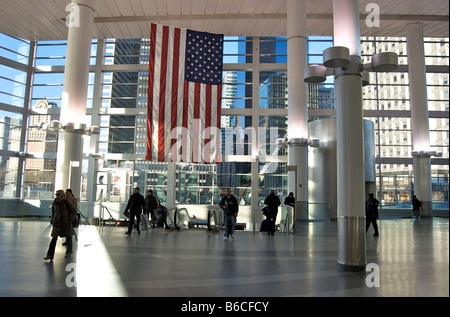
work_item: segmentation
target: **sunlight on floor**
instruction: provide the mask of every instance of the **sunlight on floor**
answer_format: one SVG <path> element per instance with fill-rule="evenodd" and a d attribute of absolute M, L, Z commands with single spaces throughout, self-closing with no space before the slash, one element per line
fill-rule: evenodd
<path fill-rule="evenodd" d="M 77 297 L 127 297 L 128 294 L 112 261 L 98 233 L 98 228 L 94 226 L 87 226 L 79 229 L 76 273 L 77 287 Z"/>

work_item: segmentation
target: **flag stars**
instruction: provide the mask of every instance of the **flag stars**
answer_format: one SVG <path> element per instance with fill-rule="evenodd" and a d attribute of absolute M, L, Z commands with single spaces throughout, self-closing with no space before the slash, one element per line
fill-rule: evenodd
<path fill-rule="evenodd" d="M 198 32 L 189 30 L 187 31 L 186 52 L 186 72 L 185 70 L 186 80 L 216 85 L 217 84 L 221 84 L 222 60 L 223 50 L 222 42 L 223 36 L 204 32 Z"/>

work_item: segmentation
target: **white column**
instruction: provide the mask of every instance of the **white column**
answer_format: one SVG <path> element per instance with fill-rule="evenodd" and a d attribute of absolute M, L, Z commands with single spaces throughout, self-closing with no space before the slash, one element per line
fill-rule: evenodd
<path fill-rule="evenodd" d="M 346 69 L 335 69 L 335 85 L 337 132 L 337 184 L 338 246 L 338 269 L 345 271 L 364 271 L 366 263 L 365 240 L 365 184 L 364 147 L 362 97 L 362 80 L 360 68 L 361 52 L 360 53 L 359 7 L 358 0 L 333 0 L 333 7 L 334 35 L 335 46 L 344 46 L 350 49 L 350 63 Z"/>
<path fill-rule="evenodd" d="M 292 166 L 296 166 L 296 171 L 288 171 L 288 184 L 289 192 L 293 192 L 296 201 L 295 206 L 295 221 L 304 221 L 308 219 L 308 147 L 307 143 L 308 137 L 308 117 L 306 97 L 306 85 L 303 80 L 303 70 L 307 64 L 306 12 L 306 7 L 305 0 L 287 0 L 287 33 L 288 65 L 288 136 L 289 140 L 288 159 L 288 165 Z"/>
<path fill-rule="evenodd" d="M 258 216 L 262 214 L 261 209 L 263 208 L 258 206 L 258 202 L 259 194 L 258 196 L 259 188 L 259 160 L 257 156 L 255 160 L 254 158 L 251 163 L 251 204 L 252 208 L 251 221 L 251 228 L 248 230 L 258 231 L 260 227 L 256 223 L 256 219 L 260 220 Z M 236 190 L 234 194 L 238 194 L 237 189 Z"/>
<path fill-rule="evenodd" d="M 259 226 L 255 226 L 255 219 L 261 212 L 262 207 L 258 206 L 259 190 L 259 174 L 260 170 L 259 163 L 260 163 L 259 156 L 259 95 L 260 65 L 260 37 L 253 37 L 253 51 L 252 49 L 253 56 L 252 99 L 252 111 L 251 109 L 252 116 L 251 139 L 251 158 L 252 156 L 251 165 L 251 199 L 252 213 L 251 217 L 252 221 L 252 230 L 254 231 L 259 230 Z M 237 194 L 237 190 L 235 187 L 235 194 Z"/>
<path fill-rule="evenodd" d="M 423 153 L 413 157 L 414 182 L 414 193 L 423 204 L 422 209 L 422 216 L 432 216 L 432 203 L 431 166 L 429 153 L 430 149 L 429 122 L 428 119 L 427 94 L 425 59 L 423 36 L 423 25 L 420 23 L 412 23 L 407 25 L 407 38 L 408 68 L 410 95 L 412 140 L 413 150 Z"/>
<path fill-rule="evenodd" d="M 169 208 L 175 207 L 176 193 L 176 162 L 168 162 L 167 165 L 167 188 L 166 203 L 166 207 Z"/>
<path fill-rule="evenodd" d="M 88 86 L 89 64 L 94 12 L 94 0 L 73 0 L 72 4 L 71 19 L 69 23 L 66 62 L 65 68 L 60 120 L 63 126 L 68 126 L 68 128 L 60 132 L 59 136 L 58 147 L 55 186 L 55 190 L 71 188 L 76 198 L 80 196 L 82 152 L 83 148 L 82 135 L 69 127 L 85 124 L 87 91 Z"/>
<path fill-rule="evenodd" d="M 360 30 L 359 7 L 358 1 L 348 0 L 333 0 L 333 10 L 334 46 L 343 46 L 348 48 L 351 55 L 361 56 L 360 41 Z"/>
<path fill-rule="evenodd" d="M 96 55 L 95 76 L 94 82 L 93 99 L 91 122 L 91 126 L 100 126 L 100 118 L 99 111 L 101 107 L 102 99 L 102 80 L 103 78 L 101 69 L 104 57 L 104 42 L 103 38 L 98 40 Z M 88 203 L 86 217 L 94 217 L 94 210 L 97 197 L 97 188 L 98 159 L 101 157 L 94 157 L 90 156 L 88 160 L 87 186 L 86 193 Z M 91 134 L 89 141 L 89 149 L 88 153 L 93 154 L 97 154 L 99 151 L 99 134 Z"/>

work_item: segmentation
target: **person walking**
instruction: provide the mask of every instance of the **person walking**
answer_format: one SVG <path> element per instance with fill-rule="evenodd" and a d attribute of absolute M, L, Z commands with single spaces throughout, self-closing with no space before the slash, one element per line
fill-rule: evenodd
<path fill-rule="evenodd" d="M 78 202 L 73 193 L 71 189 L 66 189 L 65 194 L 66 199 L 71 202 L 74 207 L 76 208 L 77 212 L 76 216 L 78 224 L 80 221 L 80 213 L 78 209 Z M 63 246 L 67 245 L 67 241 L 66 240 L 63 244 Z"/>
<path fill-rule="evenodd" d="M 413 215 L 418 219 L 420 215 L 420 208 L 422 205 L 421 201 L 415 196 L 417 195 L 413 195 L 412 201 L 413 209 Z"/>
<path fill-rule="evenodd" d="M 378 217 L 378 209 L 379 201 L 375 198 L 374 197 L 373 193 L 368 194 L 368 199 L 366 202 L 366 234 L 371 224 L 371 222 L 373 226 L 375 231 L 374 236 L 379 236 L 377 221 Z"/>
<path fill-rule="evenodd" d="M 273 237 L 275 230 L 275 224 L 278 211 L 278 206 L 280 206 L 281 202 L 279 198 L 275 193 L 275 190 L 271 190 L 269 195 L 266 198 L 264 202 L 268 207 L 267 224 L 268 231 L 268 235 L 272 235 Z"/>
<path fill-rule="evenodd" d="M 129 221 L 128 230 L 125 234 L 129 236 L 131 235 L 132 229 L 134 224 L 134 220 L 136 217 L 137 221 L 137 222 L 136 226 L 138 234 L 140 234 L 140 230 L 139 226 L 140 222 L 140 216 L 142 212 L 145 212 L 145 200 L 143 196 L 139 193 L 139 189 L 140 188 L 136 187 L 133 189 L 133 193 L 130 197 L 127 205 L 125 211 L 126 213 L 129 209 L 130 210 L 130 214 Z"/>
<path fill-rule="evenodd" d="M 153 194 L 153 192 L 152 190 L 148 190 L 147 195 L 145 198 L 146 211 L 147 215 L 151 218 L 152 228 L 155 228 L 156 222 L 155 210 L 156 210 L 158 203 L 156 198 Z"/>
<path fill-rule="evenodd" d="M 220 200 L 219 207 L 223 209 L 224 215 L 224 224 L 225 228 L 224 237 L 224 241 L 228 240 L 228 236 L 234 239 L 234 234 L 236 222 L 236 216 L 237 218 L 239 208 L 237 200 L 235 196 L 231 194 L 231 189 L 227 187 L 226 191 L 226 195 Z"/>
<path fill-rule="evenodd" d="M 47 254 L 43 259 L 53 261 L 54 256 L 58 237 L 66 237 L 66 252 L 65 257 L 70 257 L 72 253 L 72 235 L 74 234 L 74 230 L 72 226 L 72 222 L 75 218 L 77 214 L 77 211 L 75 207 L 65 196 L 64 190 L 58 190 L 55 195 L 55 198 L 52 204 L 52 210 L 51 223 L 53 227 L 52 229 L 51 236 L 52 238 L 48 249 Z"/>

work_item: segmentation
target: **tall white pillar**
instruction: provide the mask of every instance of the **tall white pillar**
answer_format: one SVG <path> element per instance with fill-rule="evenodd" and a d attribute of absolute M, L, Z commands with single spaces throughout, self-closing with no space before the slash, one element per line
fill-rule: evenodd
<path fill-rule="evenodd" d="M 303 70 L 307 64 L 306 9 L 306 0 L 287 0 L 287 33 L 288 65 L 288 136 L 289 140 L 288 157 L 288 165 L 295 166 L 295 171 L 288 171 L 288 185 L 289 191 L 294 193 L 295 201 L 295 221 L 304 221 L 308 219 L 308 147 L 307 143 L 308 137 L 308 117 L 306 97 L 306 85 L 303 80 Z"/>
<path fill-rule="evenodd" d="M 346 46 L 350 52 L 350 64 L 344 69 L 335 69 L 335 88 L 337 132 L 337 201 L 338 231 L 338 269 L 345 271 L 365 271 L 366 261 L 365 236 L 365 181 L 364 148 L 364 134 L 362 100 L 362 79 L 360 66 L 361 60 L 360 44 L 359 7 L 358 0 L 333 0 L 334 46 Z"/>
<path fill-rule="evenodd" d="M 259 133 L 259 100 L 260 60 L 260 38 L 256 36 L 253 40 L 253 51 L 252 49 L 253 56 L 252 101 L 252 107 L 251 111 L 252 115 L 251 142 L 251 154 L 252 158 L 251 165 L 251 195 L 252 217 L 251 215 L 252 223 L 252 230 L 256 232 L 255 220 L 257 216 L 261 214 L 261 208 L 259 205 L 259 184 L 260 178 L 259 174 L 260 170 L 259 149 L 259 142 L 260 138 Z M 237 188 L 234 189 L 234 194 L 237 194 Z M 266 135 L 263 136 L 265 141 Z"/>
<path fill-rule="evenodd" d="M 86 124 L 85 120 L 89 69 L 89 65 L 95 2 L 94 0 L 73 0 L 71 9 L 68 34 L 66 62 L 65 68 L 60 121 L 66 128 L 59 133 L 56 173 L 55 186 L 55 190 L 71 188 L 75 197 L 80 197 L 82 153 L 83 149 L 82 134 L 76 130 L 81 125 Z"/>
<path fill-rule="evenodd" d="M 91 154 L 88 159 L 88 164 L 87 181 L 86 192 L 87 204 L 86 217 L 94 217 L 94 211 L 97 198 L 98 182 L 97 175 L 98 177 L 98 160 L 101 156 L 92 154 L 98 154 L 99 150 L 99 134 L 91 134 L 89 141 L 89 149 L 88 153 Z M 102 102 L 103 87 L 102 86 L 102 67 L 104 56 L 104 51 L 105 47 L 103 38 L 98 40 L 96 55 L 95 74 L 93 96 L 93 100 L 91 120 L 91 125 L 100 127 L 100 114 L 99 114 Z"/>
<path fill-rule="evenodd" d="M 425 59 L 423 36 L 423 25 L 420 23 L 412 23 L 407 25 L 407 40 L 408 68 L 410 95 L 412 140 L 413 151 L 418 153 L 413 155 L 414 187 L 414 193 L 418 199 L 422 201 L 422 216 L 428 217 L 432 215 L 432 192 L 431 177 L 430 144 L 427 98 Z"/>
<path fill-rule="evenodd" d="M 166 207 L 169 208 L 175 207 L 176 193 L 176 162 L 168 162 L 167 165 L 167 188 L 166 203 Z"/>

